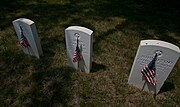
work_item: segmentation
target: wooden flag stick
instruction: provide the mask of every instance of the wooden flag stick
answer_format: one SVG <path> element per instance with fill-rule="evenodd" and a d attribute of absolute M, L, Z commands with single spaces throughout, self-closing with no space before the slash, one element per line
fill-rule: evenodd
<path fill-rule="evenodd" d="M 147 82 L 145 81 L 141 90 L 142 91 L 143 91 L 145 86 Z"/>
<path fill-rule="evenodd" d="M 79 71 L 79 61 L 77 61 L 77 68 Z"/>
<path fill-rule="evenodd" d="M 156 94 L 157 96 L 156 90 L 156 86 L 154 86 L 155 90 L 155 92 L 153 96 L 154 99 L 156 99 Z"/>
<path fill-rule="evenodd" d="M 156 99 L 156 93 L 154 93 L 153 98 Z"/>
<path fill-rule="evenodd" d="M 80 67 L 79 66 L 79 60 L 77 63 L 78 70 L 81 71 Z"/>
<path fill-rule="evenodd" d="M 29 46 L 28 48 L 27 46 L 28 54 L 31 55 L 29 50 Z"/>
<path fill-rule="evenodd" d="M 29 45 L 27 48 L 29 54 L 28 57 L 30 60 L 30 55 L 32 55 L 29 49 Z"/>

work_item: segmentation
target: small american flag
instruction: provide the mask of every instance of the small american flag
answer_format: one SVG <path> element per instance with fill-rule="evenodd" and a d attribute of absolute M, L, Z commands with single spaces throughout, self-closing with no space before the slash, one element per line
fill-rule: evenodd
<path fill-rule="evenodd" d="M 25 36 L 23 37 L 21 37 L 19 42 L 22 47 L 25 48 L 29 47 L 30 46 Z"/>
<path fill-rule="evenodd" d="M 149 85 L 154 85 L 155 87 L 156 83 L 156 77 L 155 79 L 156 72 L 155 63 L 157 59 L 157 54 L 156 54 L 150 63 L 143 68 L 141 72 L 143 75 L 147 83 L 151 84 Z"/>
<path fill-rule="evenodd" d="M 80 61 L 82 58 L 81 52 L 79 48 L 78 39 L 77 37 L 77 43 L 75 51 L 73 57 L 73 61 L 74 63 Z"/>
<path fill-rule="evenodd" d="M 21 37 L 19 43 L 23 48 L 26 48 L 30 46 L 26 38 L 23 33 L 22 27 L 20 25 L 21 33 Z"/>

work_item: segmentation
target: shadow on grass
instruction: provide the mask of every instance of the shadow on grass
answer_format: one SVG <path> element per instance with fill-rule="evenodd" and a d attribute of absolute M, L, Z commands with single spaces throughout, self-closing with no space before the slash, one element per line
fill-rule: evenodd
<path fill-rule="evenodd" d="M 175 89 L 175 87 L 173 83 L 169 82 L 164 82 L 164 83 L 160 90 L 158 94 L 160 94 L 164 92 L 170 91 L 174 89 Z"/>
<path fill-rule="evenodd" d="M 63 38 L 59 39 L 55 38 L 52 37 L 51 39 L 47 40 L 43 40 L 43 46 L 44 56 L 42 56 L 40 60 L 32 56 L 27 56 L 29 55 L 24 54 L 22 50 L 15 50 L 7 48 L 7 50 L 0 52 L 1 57 L 0 58 L 1 63 L 0 63 L 2 67 L 0 67 L 0 79 L 1 81 L 0 90 L 2 98 L 0 98 L 0 105 L 11 106 L 43 106 L 41 107 L 48 106 L 66 106 L 69 104 L 71 92 L 71 81 L 72 83 L 71 77 L 72 71 L 74 70 L 67 67 L 62 67 L 58 68 L 52 67 L 51 68 L 56 48 L 62 47 L 65 45 L 63 41 L 64 40 Z"/>
<path fill-rule="evenodd" d="M 109 1 L 105 0 L 105 1 L 95 3 L 97 4 L 93 4 L 94 6 L 94 10 L 92 14 L 95 16 L 106 17 L 104 18 L 113 17 L 123 17 L 127 20 L 123 24 L 118 26 L 119 30 L 125 31 L 126 30 L 132 30 L 140 33 L 139 37 L 140 36 L 144 39 L 158 39 L 173 43 L 174 44 L 180 46 L 180 42 L 176 40 L 177 35 L 179 35 L 180 31 L 180 23 L 179 19 L 180 15 L 179 16 L 180 10 L 179 6 L 180 2 L 177 0 L 170 1 L 168 0 L 157 0 L 159 1 L 151 0 L 147 1 L 141 0 L 129 0 L 125 1 L 121 0 L 113 0 Z M 171 33 L 177 33 L 175 38 L 168 35 L 169 31 Z M 149 29 L 153 30 L 154 34 L 151 34 L 151 35 L 147 33 Z"/>
<path fill-rule="evenodd" d="M 65 50 L 65 41 L 64 37 L 59 36 L 55 36 L 55 37 L 46 38 L 42 38 L 41 41 L 44 54 L 52 53 L 52 56 L 58 48 L 60 48 L 64 50 Z M 45 54 L 44 56 L 46 56 Z"/>
<path fill-rule="evenodd" d="M 105 0 L 101 1 L 97 0 L 89 1 L 81 1 L 71 0 L 65 3 L 56 3 L 51 4 L 46 1 L 42 0 L 36 1 L 32 0 L 28 1 L 18 0 L 8 0 L 4 2 L 0 1 L 0 14 L 1 12 L 0 21 L 2 22 L 0 25 L 1 30 L 3 30 L 7 27 L 12 26 L 11 22 L 16 19 L 20 17 L 25 17 L 30 19 L 38 23 L 38 25 L 43 25 L 41 31 L 45 31 L 54 27 L 57 23 L 66 22 L 63 27 L 67 27 L 70 25 L 79 25 L 87 27 L 93 30 L 96 30 L 94 26 L 89 22 L 85 21 L 88 19 L 92 20 L 96 20 L 95 16 L 96 17 L 100 17 L 101 20 L 105 20 L 111 17 L 122 17 L 126 19 L 126 20 L 121 30 L 126 29 L 130 29 L 139 32 L 143 39 L 158 39 L 167 41 L 179 46 L 180 44 L 176 38 L 168 35 L 167 31 L 179 34 L 180 24 L 179 18 L 180 8 L 179 9 L 180 2 L 177 0 L 170 1 L 168 0 L 157 0 L 159 1 L 151 0 L 147 1 L 141 0 L 129 0 L 125 1 L 121 0 Z M 152 29 L 155 33 L 155 37 L 146 33 L 148 29 Z M 106 34 L 101 35 L 102 40 L 106 38 Z M 97 45 L 99 38 L 97 35 Z M 106 31 L 110 33 L 112 32 Z M 133 26 L 135 27 L 128 27 Z"/>
<path fill-rule="evenodd" d="M 32 102 L 26 104 L 26 105 L 37 106 L 43 106 L 41 107 L 47 106 L 45 107 L 54 106 L 67 106 L 70 100 L 71 90 L 72 81 L 71 79 L 71 75 L 74 70 L 70 68 L 66 67 L 63 67 L 59 68 L 51 68 L 45 71 L 40 71 L 33 74 L 31 78 L 35 83 L 36 85 L 30 90 L 31 91 L 22 96 L 26 98 L 23 100 L 30 99 L 32 100 Z"/>
<path fill-rule="evenodd" d="M 0 104 L 6 106 L 33 106 L 37 107 L 64 106 L 68 106 L 70 101 L 71 101 L 72 89 L 72 84 L 71 75 L 74 70 L 70 68 L 66 67 L 54 68 L 47 68 L 43 67 L 28 75 L 27 77 L 27 70 L 26 72 L 22 72 L 22 70 L 18 70 L 12 71 L 10 72 L 17 72 L 9 75 L 6 75 L 6 81 L 2 78 L 0 79 L 1 81 L 2 79 L 0 88 L 1 96 L 5 96 L 2 98 L 0 98 Z M 13 80 L 8 80 L 11 78 Z"/>
<path fill-rule="evenodd" d="M 50 29 L 57 24 L 57 23 L 60 18 L 62 22 L 63 21 L 67 20 L 67 18 L 72 16 L 74 14 L 72 13 L 77 13 L 77 11 L 81 11 L 76 8 L 76 4 L 67 3 L 65 4 L 52 4 L 47 2 L 43 0 L 35 1 L 37 0 L 29 0 L 31 1 L 25 0 L 8 0 L 6 1 L 1 1 L 0 4 L 0 14 L 1 12 L 0 21 L 3 23 L 0 23 L 0 30 L 3 30 L 10 26 L 12 26 L 12 21 L 18 18 L 20 18 L 24 17 L 34 21 L 35 22 L 43 25 L 44 27 L 44 29 Z"/>
<path fill-rule="evenodd" d="M 100 54 L 101 51 L 100 46 L 97 45 L 102 41 L 106 39 L 104 38 L 106 38 L 111 34 L 117 31 L 117 29 L 109 29 L 108 31 L 104 32 L 96 37 L 95 39 L 94 46 L 93 44 L 94 48 L 93 46 L 94 51 L 96 54 Z"/>
<path fill-rule="evenodd" d="M 101 64 L 95 63 L 97 62 L 92 62 L 92 68 L 91 72 L 93 73 L 97 72 L 101 70 L 105 71 L 106 70 L 106 66 Z"/>

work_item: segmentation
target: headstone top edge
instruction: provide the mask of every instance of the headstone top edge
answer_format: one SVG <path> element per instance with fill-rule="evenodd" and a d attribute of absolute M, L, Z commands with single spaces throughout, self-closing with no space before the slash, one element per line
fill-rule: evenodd
<path fill-rule="evenodd" d="M 66 30 L 76 30 L 80 31 L 85 32 L 90 35 L 94 32 L 93 31 L 87 28 L 79 26 L 71 26 L 65 29 Z"/>
<path fill-rule="evenodd" d="M 140 45 L 143 46 L 150 45 L 154 46 L 158 46 L 171 49 L 179 53 L 180 55 L 180 50 L 178 46 L 175 45 L 164 41 L 158 40 L 141 40 Z"/>
<path fill-rule="evenodd" d="M 35 23 L 31 20 L 26 18 L 20 18 L 15 20 L 14 19 L 13 23 L 17 21 L 20 21 L 25 23 L 29 25 L 31 25 Z"/>

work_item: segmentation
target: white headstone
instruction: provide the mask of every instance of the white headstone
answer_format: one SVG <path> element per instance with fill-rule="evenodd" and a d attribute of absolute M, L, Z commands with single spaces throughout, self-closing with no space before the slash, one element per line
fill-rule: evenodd
<path fill-rule="evenodd" d="M 91 69 L 92 63 L 93 41 L 92 42 L 93 37 L 92 35 L 93 31 L 84 27 L 76 26 L 71 26 L 66 29 L 65 30 L 66 45 L 68 61 L 68 65 L 71 67 L 76 68 L 74 69 L 79 69 L 86 72 L 87 73 L 89 73 Z M 78 63 L 78 62 L 73 62 L 73 56 L 76 48 L 77 42 L 77 38 L 79 42 L 78 45 L 79 43 L 79 47 L 82 57 L 83 58 L 79 61 L 79 64 Z M 78 64 L 79 66 L 78 68 Z"/>
<path fill-rule="evenodd" d="M 39 39 L 35 24 L 34 22 L 28 19 L 24 18 L 20 18 L 16 20 L 15 20 L 12 22 L 15 30 L 19 40 L 19 42 L 22 38 L 22 36 L 23 34 L 29 44 L 30 45 L 26 48 L 25 49 L 22 45 L 22 48 L 24 52 L 25 53 L 30 55 L 35 56 L 38 58 L 40 58 L 40 57 L 43 53 L 41 46 L 40 39 Z"/>
<path fill-rule="evenodd" d="M 156 76 L 155 74 L 156 81 L 157 81 L 155 86 L 146 83 L 143 90 L 154 94 L 157 94 L 160 90 L 165 81 L 172 70 L 173 68 L 180 56 L 180 48 L 174 45 L 163 41 L 155 40 L 142 40 L 140 43 L 134 62 L 132 66 L 131 72 L 129 78 L 128 83 L 140 89 L 142 89 L 145 81 L 141 72 L 145 65 L 148 65 L 154 57 L 157 52 L 157 59 L 155 64 L 156 68 Z"/>

